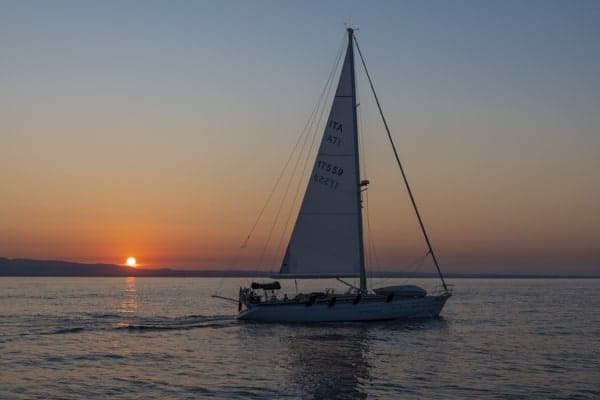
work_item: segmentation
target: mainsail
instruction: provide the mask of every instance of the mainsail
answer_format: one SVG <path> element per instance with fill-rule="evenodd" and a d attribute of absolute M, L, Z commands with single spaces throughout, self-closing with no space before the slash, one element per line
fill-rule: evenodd
<path fill-rule="evenodd" d="M 352 40 L 349 40 L 348 47 L 335 96 L 301 207 L 282 264 L 279 276 L 293 278 L 344 277 L 360 276 L 363 267 L 361 215 L 357 132 L 356 123 L 353 55 Z"/>

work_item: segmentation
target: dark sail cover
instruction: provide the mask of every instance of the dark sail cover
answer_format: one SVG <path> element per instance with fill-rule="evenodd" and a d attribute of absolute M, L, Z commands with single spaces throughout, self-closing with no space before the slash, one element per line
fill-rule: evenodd
<path fill-rule="evenodd" d="M 252 289 L 277 290 L 281 289 L 280 283 L 277 281 L 273 281 L 275 282 L 265 283 L 260 283 L 252 282 L 251 287 Z"/>

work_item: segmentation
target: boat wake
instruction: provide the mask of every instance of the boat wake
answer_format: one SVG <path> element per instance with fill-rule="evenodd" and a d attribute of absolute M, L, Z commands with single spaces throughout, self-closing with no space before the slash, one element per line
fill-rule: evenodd
<path fill-rule="evenodd" d="M 64 317 L 46 318 L 43 322 L 43 326 L 39 326 L 29 332 L 32 335 L 54 335 L 77 334 L 99 331 L 115 330 L 134 331 L 188 330 L 195 329 L 218 329 L 230 327 L 235 325 L 236 321 L 234 317 L 227 315 L 193 315 L 181 317 L 132 317 L 124 318 L 120 315 L 102 314 L 86 314 L 85 316 L 64 318 Z"/>
<path fill-rule="evenodd" d="M 130 321 L 120 321 L 114 328 L 118 330 L 144 331 L 179 330 L 185 330 L 207 328 L 211 328 L 216 329 L 229 327 L 235 324 L 236 320 L 231 316 L 206 316 L 197 315 L 188 317 L 172 318 L 136 318 Z"/>

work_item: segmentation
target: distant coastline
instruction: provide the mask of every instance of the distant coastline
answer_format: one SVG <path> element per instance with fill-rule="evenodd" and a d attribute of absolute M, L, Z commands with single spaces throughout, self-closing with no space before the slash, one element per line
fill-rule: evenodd
<path fill-rule="evenodd" d="M 52 260 L 12 259 L 0 258 L 0 276 L 27 277 L 258 277 L 269 277 L 269 271 L 237 270 L 180 270 L 168 268 L 149 269 L 128 267 L 112 264 L 91 264 Z M 529 279 L 533 278 L 554 279 L 600 279 L 600 275 L 520 274 L 503 274 L 445 273 L 445 277 L 453 279 L 469 278 L 510 279 Z M 373 272 L 370 276 L 378 278 L 438 278 L 436 273 L 421 273 L 385 271 L 379 272 Z"/>

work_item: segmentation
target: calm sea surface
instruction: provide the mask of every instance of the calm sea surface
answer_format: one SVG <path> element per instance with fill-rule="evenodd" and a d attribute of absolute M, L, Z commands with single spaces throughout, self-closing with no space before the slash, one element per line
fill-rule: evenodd
<path fill-rule="evenodd" d="M 425 321 L 302 325 L 239 322 L 234 318 L 238 305 L 209 297 L 217 290 L 226 296 L 236 296 L 238 285 L 248 283 L 247 279 L 193 278 L 0 278 L 0 399 L 64 398 L 159 399 L 205 398 L 244 399 L 259 398 L 336 399 L 600 399 L 600 280 L 454 280 L 455 291 L 439 319 Z M 410 283 L 431 287 L 435 280 L 388 280 L 383 284 Z"/>

